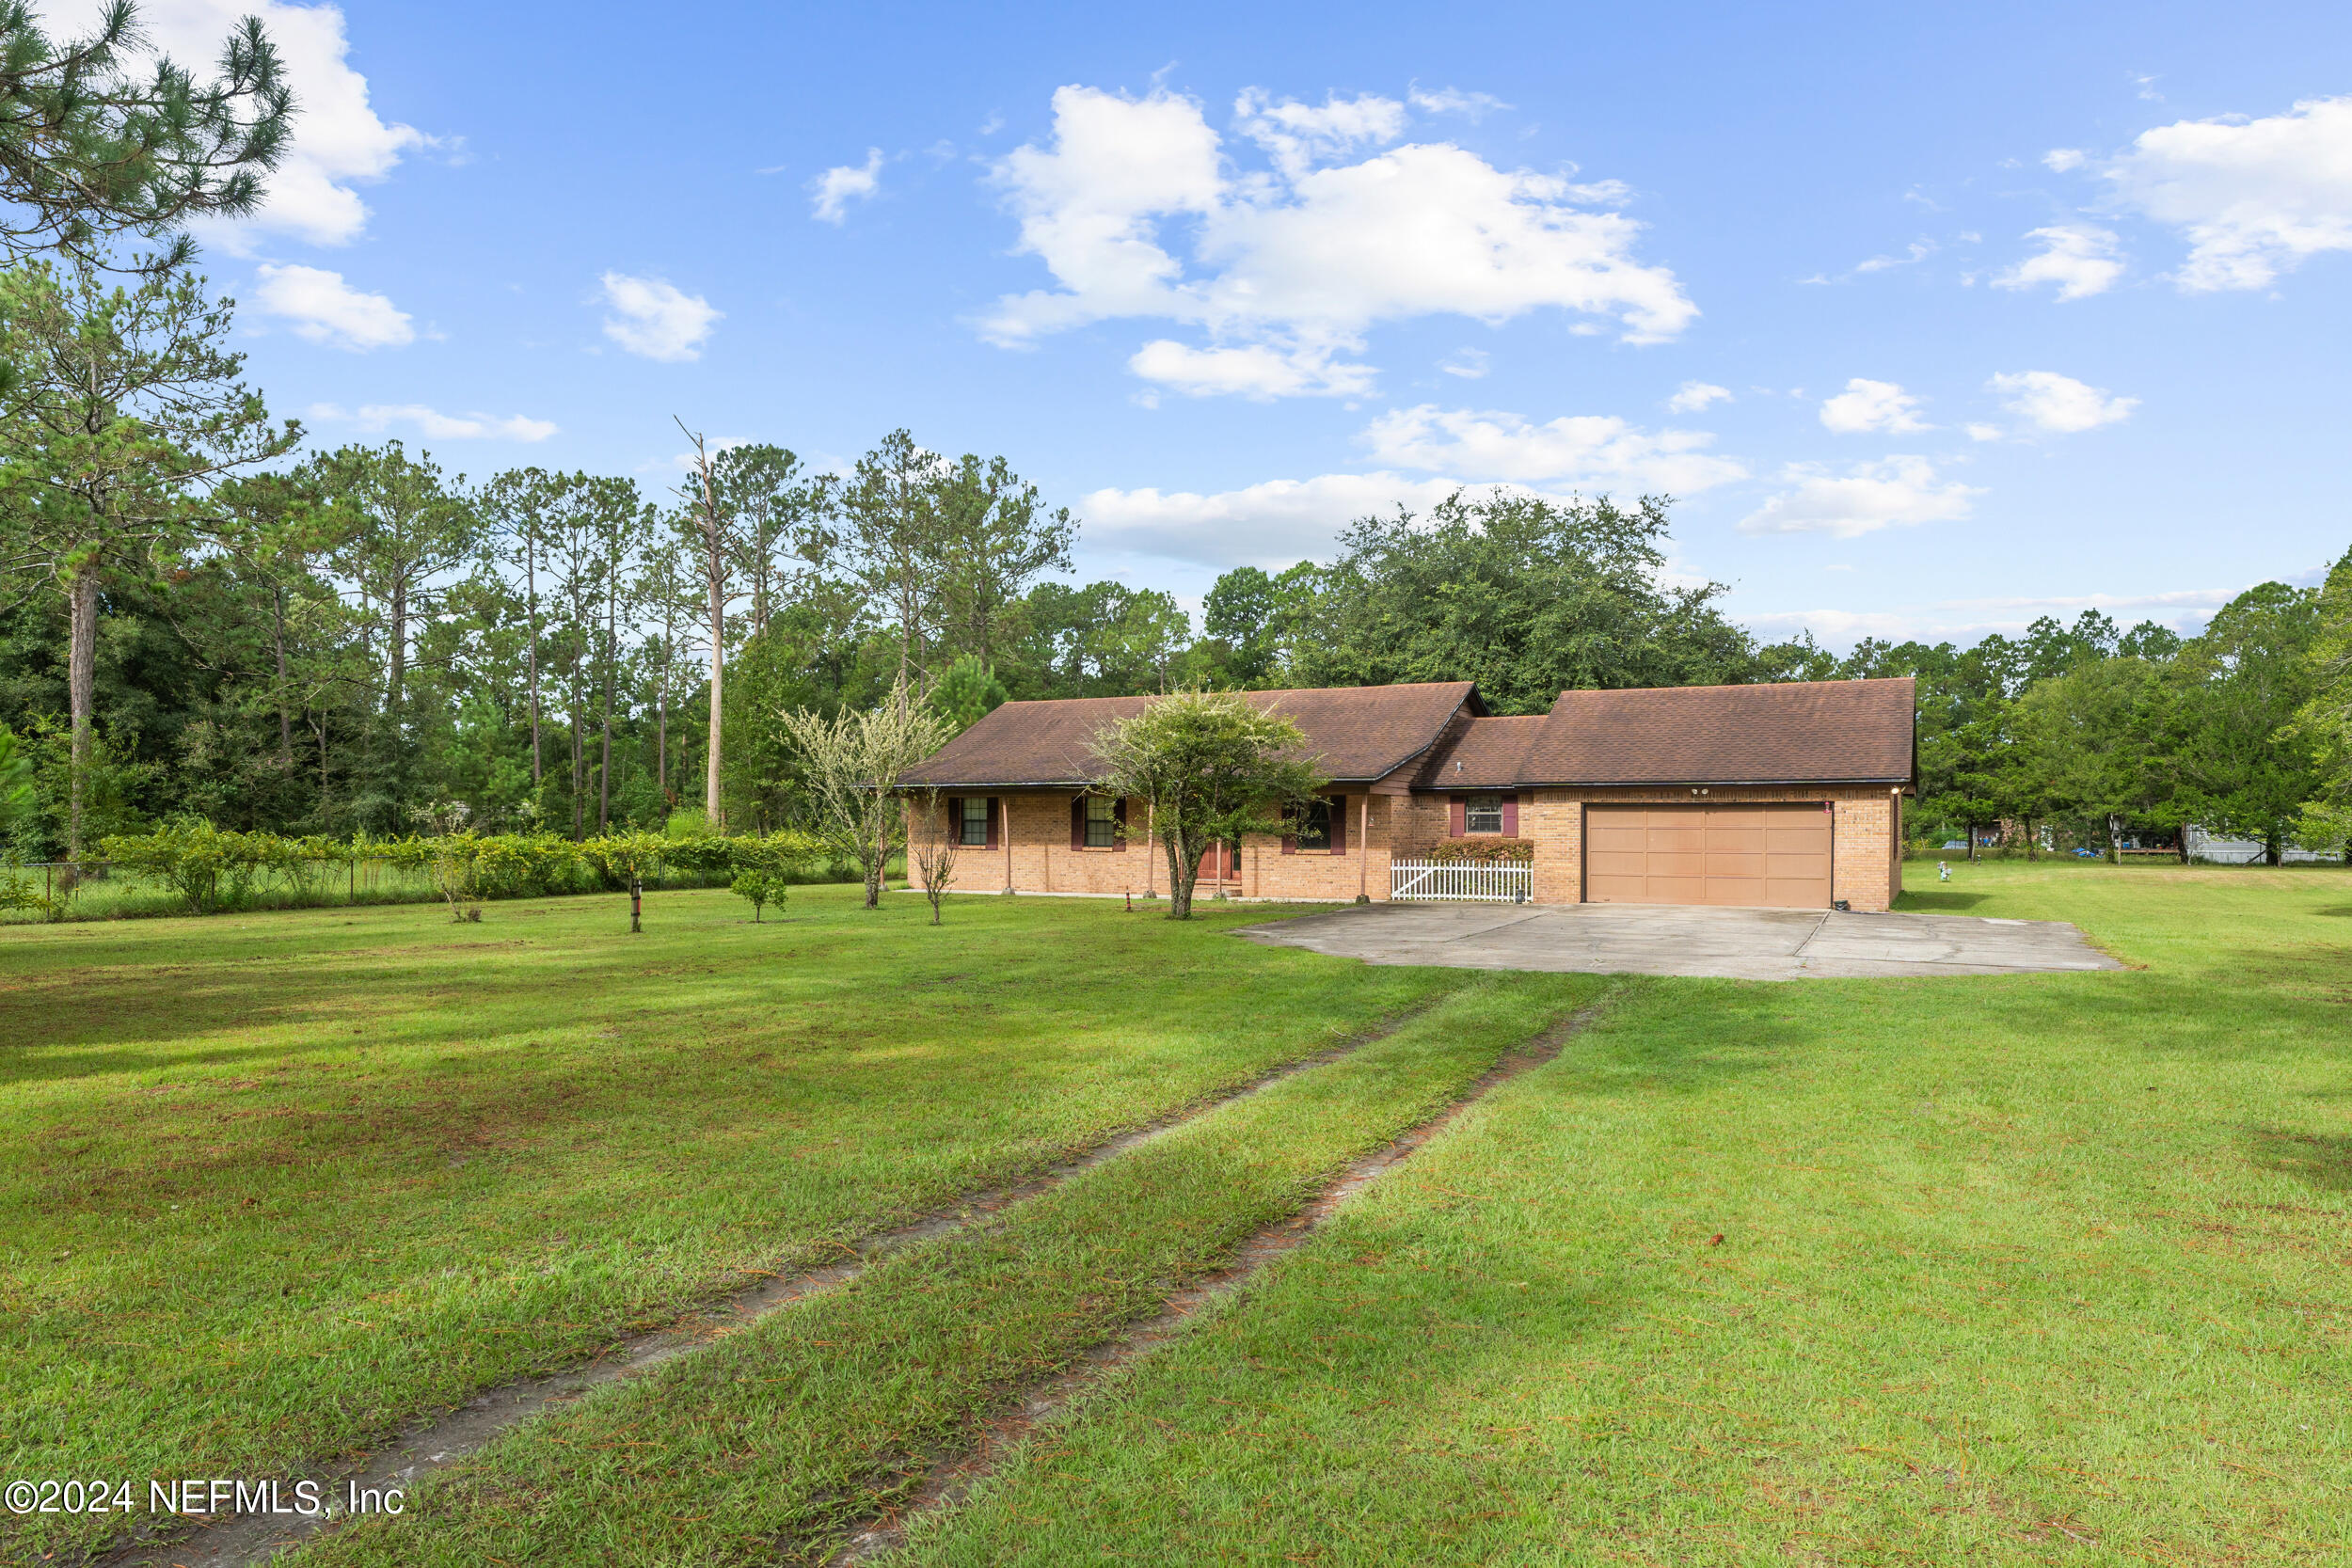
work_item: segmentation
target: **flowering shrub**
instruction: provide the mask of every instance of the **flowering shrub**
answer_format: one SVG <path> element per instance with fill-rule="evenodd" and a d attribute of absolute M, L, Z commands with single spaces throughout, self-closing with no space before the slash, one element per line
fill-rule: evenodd
<path fill-rule="evenodd" d="M 1479 836 L 1474 838 L 1452 839 L 1439 843 L 1430 853 L 1431 860 L 1442 863 L 1472 862 L 1477 863 L 1532 863 L 1534 847 L 1533 841 L 1525 838 Z"/>

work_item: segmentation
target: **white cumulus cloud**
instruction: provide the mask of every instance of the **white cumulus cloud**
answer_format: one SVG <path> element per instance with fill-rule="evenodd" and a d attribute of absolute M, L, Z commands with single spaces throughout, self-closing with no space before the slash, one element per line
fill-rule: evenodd
<path fill-rule="evenodd" d="M 2352 96 L 2298 101 L 2286 114 L 2250 119 L 2240 117 L 2182 121 L 2143 132 L 2124 152 L 2097 167 L 2120 203 L 2184 232 L 2191 250 L 2177 276 L 2178 286 L 2191 292 L 2263 288 L 2315 254 L 2352 249 Z"/>
<path fill-rule="evenodd" d="M 2046 282 L 2058 285 L 2057 300 L 2063 302 L 2090 296 L 2107 290 L 2125 269 L 2117 250 L 2117 238 L 2113 231 L 2089 225 L 2062 225 L 2031 230 L 2025 238 L 2041 243 L 2042 251 L 1991 279 L 1994 288 L 2027 289 Z"/>
<path fill-rule="evenodd" d="M 386 295 L 354 290 L 339 273 L 303 265 L 263 263 L 258 267 L 257 304 L 265 314 L 288 322 L 295 334 L 310 341 L 356 352 L 407 345 L 416 338 L 409 315 L 398 309 Z"/>
<path fill-rule="evenodd" d="M 1196 101 L 1160 90 L 1138 100 L 1073 85 L 1057 90 L 1051 144 L 1024 146 L 994 165 L 992 175 L 1020 224 L 1019 250 L 1041 258 L 1057 286 L 1002 298 L 978 325 L 988 340 L 1017 347 L 1069 327 L 1113 319 L 1162 320 L 1201 329 L 1211 349 L 1270 347 L 1263 378 L 1236 381 L 1230 389 L 1264 396 L 1320 390 L 1372 371 L 1355 360 L 1369 327 L 1383 321 L 1452 313 L 1494 324 L 1547 306 L 1616 324 L 1628 341 L 1653 341 L 1677 335 L 1697 313 L 1670 272 L 1635 258 L 1636 221 L 1597 207 L 1624 194 L 1613 185 L 1575 185 L 1565 175 L 1502 169 L 1450 143 L 1387 145 L 1404 133 L 1408 117 L 1395 101 L 1367 96 L 1312 105 L 1246 92 L 1236 106 L 1236 130 L 1265 150 L 1269 169 L 1236 170 Z M 1159 352 L 1143 362 L 1193 372 L 1198 362 Z"/>
<path fill-rule="evenodd" d="M 1918 415 L 1918 400 L 1897 384 L 1855 377 L 1848 382 L 1845 391 L 1825 399 L 1819 414 L 1820 423 L 1829 430 L 1840 434 L 1889 433 L 1896 434 L 1914 433 L 1931 428 Z"/>
<path fill-rule="evenodd" d="M 1684 382 L 1667 401 L 1665 405 L 1671 413 L 1688 413 L 1701 411 L 1715 402 L 1730 400 L 1733 396 L 1730 390 L 1723 387 L 1693 380 Z"/>
<path fill-rule="evenodd" d="M 1235 394 L 1262 401 L 1295 395 L 1360 396 L 1372 391 L 1373 369 L 1360 363 L 1333 363 L 1331 346 L 1310 344 L 1288 346 L 1262 343 L 1198 348 L 1170 340 L 1156 340 L 1144 345 L 1128 362 L 1137 376 L 1192 396 Z"/>
<path fill-rule="evenodd" d="M 870 148 L 864 166 L 838 166 L 827 169 L 808 182 L 812 198 L 812 214 L 816 219 L 839 226 L 845 222 L 847 204 L 852 200 L 870 198 L 877 193 L 883 154 L 879 148 Z"/>
<path fill-rule="evenodd" d="M 2062 434 L 2078 433 L 2126 420 L 2140 400 L 2114 395 L 2062 374 L 2044 370 L 1994 375 L 1988 383 L 1990 388 L 2004 395 L 2006 407 L 2041 431 Z"/>
<path fill-rule="evenodd" d="M 1481 480 L 1534 483 L 1688 495 L 1747 476 L 1741 463 L 1705 452 L 1714 438 L 1708 433 L 1674 430 L 1645 432 L 1612 416 L 1564 417 L 1538 423 L 1514 413 L 1447 410 L 1427 404 L 1384 414 L 1371 422 L 1362 439 L 1384 464 Z"/>
<path fill-rule="evenodd" d="M 385 121 L 372 106 L 367 78 L 350 66 L 344 12 L 334 4 L 298 5 L 280 0 L 146 0 L 138 7 L 137 23 L 151 43 L 202 81 L 213 76 L 223 44 L 244 16 L 259 16 L 279 55 L 297 103 L 291 146 L 278 168 L 265 177 L 266 196 L 258 212 L 245 219 L 205 219 L 193 226 L 201 238 L 233 254 L 249 255 L 261 234 L 277 234 L 325 246 L 349 244 L 364 231 L 370 212 L 355 187 L 386 179 L 410 149 L 431 145 L 434 139 L 409 125 Z M 86 0 L 46 8 L 60 31 L 86 30 L 96 21 L 102 7 Z"/>
<path fill-rule="evenodd" d="M 1450 87 L 1438 89 L 1422 89 L 1416 87 L 1407 93 L 1412 106 L 1432 114 L 1458 113 L 1475 122 L 1489 113 L 1509 110 L 1512 105 L 1484 91 L 1462 91 Z"/>
<path fill-rule="evenodd" d="M 1368 93 L 1347 101 L 1330 95 L 1323 105 L 1314 106 L 1289 100 L 1276 101 L 1258 87 L 1244 89 L 1234 104 L 1234 128 L 1260 145 L 1285 177 L 1296 178 L 1321 161 L 1349 153 L 1363 146 L 1382 146 L 1396 139 L 1406 128 L 1406 113 L 1403 103 Z"/>
<path fill-rule="evenodd" d="M 1965 519 L 1981 489 L 1940 478 L 1926 457 L 1894 456 L 1876 462 L 1854 465 L 1840 474 L 1807 465 L 1792 465 L 1782 476 L 1792 487 L 1771 498 L 1738 525 L 1746 533 L 1819 532 L 1850 538 L 1891 527 Z"/>
<path fill-rule="evenodd" d="M 679 362 L 698 359 L 702 344 L 723 314 L 701 296 L 688 294 L 662 279 L 606 272 L 600 278 L 605 302 L 612 309 L 603 322 L 604 334 L 630 353 L 660 361 Z"/>
<path fill-rule="evenodd" d="M 1465 486 L 1451 479 L 1418 479 L 1385 473 L 1327 474 L 1304 480 L 1276 480 L 1216 493 L 1107 488 L 1085 496 L 1079 503 L 1089 546 L 1225 567 L 1242 563 L 1282 568 L 1304 559 L 1329 559 L 1336 534 L 1348 523 L 1369 515 L 1391 515 L 1399 506 L 1417 513 L 1425 511 L 1462 488 L 1479 491 L 1518 487 Z"/>
<path fill-rule="evenodd" d="M 368 433 L 381 433 L 399 423 L 412 427 L 428 439 L 465 439 L 496 438 L 535 443 L 557 434 L 560 427 L 550 421 L 520 416 L 500 417 L 483 413 L 451 416 L 421 404 L 363 405 L 356 410 L 346 410 L 335 404 L 319 404 L 306 411 L 306 417 L 319 422 L 350 423 Z"/>

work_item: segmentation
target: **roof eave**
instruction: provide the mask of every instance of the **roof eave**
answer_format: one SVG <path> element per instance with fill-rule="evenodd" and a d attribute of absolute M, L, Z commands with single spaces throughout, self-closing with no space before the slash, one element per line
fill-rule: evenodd
<path fill-rule="evenodd" d="M 1907 784 L 1915 782 L 1908 775 L 1835 776 L 1816 774 L 1798 778 L 1723 778 L 1683 777 L 1643 779 L 1521 779 L 1513 784 L 1485 786 L 1492 788 L 1555 788 L 1718 786 L 1800 787 L 1812 785 Z"/>

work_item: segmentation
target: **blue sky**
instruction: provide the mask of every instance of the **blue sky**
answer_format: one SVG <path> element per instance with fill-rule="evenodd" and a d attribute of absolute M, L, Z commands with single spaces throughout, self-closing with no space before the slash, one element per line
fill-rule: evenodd
<path fill-rule="evenodd" d="M 476 476 L 525 461 L 675 481 L 676 416 L 718 437 L 780 441 L 820 466 L 848 460 L 899 424 L 935 449 L 1000 453 L 1085 519 L 1080 570 L 1197 596 L 1224 566 L 1320 556 L 1347 517 L 1478 483 L 1677 497 L 1674 571 L 1732 583 L 1731 611 L 1758 630 L 1967 638 L 2090 605 L 2186 627 L 2252 581 L 2311 580 L 2352 543 L 2344 432 L 2352 289 L 2352 13 L 2340 7 L 1263 7 L 801 8 L 377 5 L 265 4 L 307 106 L 294 158 L 259 219 L 204 236 L 259 385 L 326 443 L 394 435 Z M 200 55 L 248 5 L 151 0 L 141 8 L 159 42 Z"/>

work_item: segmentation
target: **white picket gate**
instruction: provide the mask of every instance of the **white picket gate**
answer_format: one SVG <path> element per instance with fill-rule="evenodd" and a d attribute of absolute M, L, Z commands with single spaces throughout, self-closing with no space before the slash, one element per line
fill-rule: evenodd
<path fill-rule="evenodd" d="M 1526 902 L 1532 895 L 1532 866 L 1526 863 L 1492 862 L 1442 862 L 1420 860 L 1395 860 L 1391 864 L 1391 899 L 1398 901 L 1478 901 Z"/>

